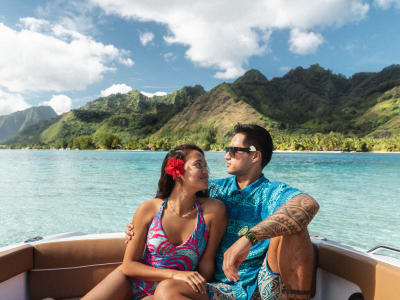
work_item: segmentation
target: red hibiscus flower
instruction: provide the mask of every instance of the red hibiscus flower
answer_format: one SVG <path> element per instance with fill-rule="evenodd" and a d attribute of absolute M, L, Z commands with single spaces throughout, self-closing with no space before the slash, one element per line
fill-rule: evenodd
<path fill-rule="evenodd" d="M 185 171 L 184 172 L 183 164 L 184 166 L 184 161 L 180 159 L 172 158 L 170 158 L 167 164 L 169 165 L 165 168 L 165 172 L 173 177 L 174 180 L 181 175 L 183 175 Z"/>

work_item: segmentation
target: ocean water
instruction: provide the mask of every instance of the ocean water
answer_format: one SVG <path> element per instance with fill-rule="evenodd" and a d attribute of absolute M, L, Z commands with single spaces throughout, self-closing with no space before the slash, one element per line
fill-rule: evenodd
<path fill-rule="evenodd" d="M 103 233 L 124 231 L 126 223 L 130 221 L 138 204 L 154 197 L 164 152 L 106 151 L 11 150 L 0 150 L 0 247 L 34 237 L 66 232 Z M 310 233 L 346 244 L 368 249 L 380 244 L 400 247 L 400 154 L 331 153 L 327 154 L 313 153 L 274 153 L 271 163 L 264 170 L 265 176 L 271 180 L 285 182 L 313 196 L 320 204 L 320 211 L 309 226 Z M 206 156 L 210 169 L 210 178 L 216 178 L 228 176 L 225 170 L 224 153 L 207 152 Z"/>

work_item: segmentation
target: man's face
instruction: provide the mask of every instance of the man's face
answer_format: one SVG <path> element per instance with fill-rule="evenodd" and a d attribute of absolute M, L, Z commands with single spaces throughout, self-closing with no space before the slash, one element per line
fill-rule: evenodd
<path fill-rule="evenodd" d="M 225 156 L 227 171 L 230 175 L 231 174 L 239 176 L 244 175 L 249 172 L 252 165 L 251 160 L 253 153 L 247 153 L 242 151 L 238 151 L 232 156 L 228 151 Z M 249 147 L 242 142 L 245 140 L 245 135 L 238 132 L 232 139 L 229 145 L 231 147 L 241 147 L 245 148 Z"/>

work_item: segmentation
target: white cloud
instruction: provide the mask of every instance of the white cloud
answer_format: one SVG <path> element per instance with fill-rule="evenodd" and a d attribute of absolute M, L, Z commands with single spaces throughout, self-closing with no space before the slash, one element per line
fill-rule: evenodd
<path fill-rule="evenodd" d="M 49 26 L 49 22 L 45 20 L 41 19 L 34 18 L 30 17 L 25 17 L 27 18 L 21 18 L 20 20 L 22 27 L 26 27 L 28 30 L 33 31 L 39 31 L 41 28 Z"/>
<path fill-rule="evenodd" d="M 97 14 L 95 17 L 93 11 L 93 5 L 87 1 L 77 0 L 57 0 L 55 1 L 49 1 L 45 2 L 41 5 L 36 6 L 35 13 L 40 19 L 44 19 L 52 23 L 59 24 L 68 29 L 79 32 L 89 34 L 89 33 L 98 36 L 100 32 L 99 32 L 94 23 L 94 16 L 97 22 L 102 22 L 102 16 Z"/>
<path fill-rule="evenodd" d="M 119 59 L 118 57 L 118 62 L 129 67 L 130 67 L 134 65 L 134 61 L 132 59 L 128 58 L 126 58 L 120 57 Z"/>
<path fill-rule="evenodd" d="M 165 61 L 170 62 L 175 60 L 176 58 L 176 57 L 172 52 L 168 52 L 163 55 Z"/>
<path fill-rule="evenodd" d="M 23 97 L 19 94 L 15 94 L 7 93 L 1 90 L 0 91 L 0 115 L 6 115 L 14 112 L 23 110 L 28 108 L 32 106 L 27 103 L 25 102 Z"/>
<path fill-rule="evenodd" d="M 120 93 L 121 94 L 125 94 L 131 91 L 132 89 L 131 87 L 125 84 L 113 84 L 113 85 L 106 89 L 101 91 L 101 95 L 102 97 L 106 97 L 112 94 L 116 94 Z"/>
<path fill-rule="evenodd" d="M 300 31 L 314 33 L 313 42 L 314 47 L 321 44 L 322 38 L 318 32 L 327 27 L 338 27 L 351 22 L 356 22 L 364 18 L 369 9 L 368 3 L 364 0 L 274 0 L 231 1 L 233 0 L 204 1 L 170 0 L 171 1 L 151 0 L 144 1 L 89 0 L 101 7 L 108 14 L 113 14 L 129 19 L 145 22 L 158 22 L 167 26 L 169 33 L 164 39 L 169 44 L 180 44 L 187 47 L 186 57 L 199 66 L 217 69 L 216 77 L 226 79 L 237 77 L 244 72 L 250 57 L 256 55 L 263 55 L 268 53 L 271 33 L 275 30 L 291 30 L 295 29 Z M 310 46 L 304 49 L 314 49 Z"/>
<path fill-rule="evenodd" d="M 297 29 L 293 29 L 290 34 L 290 38 L 289 42 L 290 46 L 289 50 L 294 53 L 304 55 L 314 53 L 317 49 L 323 42 L 324 40 L 321 34 L 317 34 L 313 32 L 303 32 Z"/>
<path fill-rule="evenodd" d="M 150 93 L 142 91 L 140 91 L 140 93 L 148 97 L 160 96 L 164 96 L 168 94 L 167 93 L 162 91 L 158 91 L 154 93 Z"/>
<path fill-rule="evenodd" d="M 69 97 L 65 95 L 53 95 L 51 99 L 48 101 L 41 103 L 43 105 L 47 105 L 52 107 L 55 112 L 59 115 L 64 113 L 70 111 L 72 107 L 72 99 Z"/>
<path fill-rule="evenodd" d="M 400 0 L 374 0 L 374 3 L 379 7 L 385 10 L 388 9 L 393 6 L 398 9 L 400 9 Z"/>
<path fill-rule="evenodd" d="M 284 72 L 288 72 L 291 68 L 288 66 L 282 66 L 278 69 L 280 69 L 280 71 Z"/>
<path fill-rule="evenodd" d="M 143 32 L 145 33 L 140 33 L 140 41 L 143 46 L 145 46 L 154 39 L 154 34 L 151 32 Z"/>
<path fill-rule="evenodd" d="M 1 67 L 0 78 L 0 86 L 5 87 L 10 91 L 16 92 L 29 91 L 54 91 L 79 90 L 102 79 L 104 73 L 115 70 L 115 62 L 129 66 L 133 65 L 133 61 L 128 57 L 129 52 L 118 49 L 114 46 L 97 42 L 88 36 L 67 28 L 59 24 L 54 25 L 44 20 L 24 17 L 21 21 L 22 30 L 16 31 L 0 22 L 0 39 L 2 43 L 0 50 L 0 63 Z"/>

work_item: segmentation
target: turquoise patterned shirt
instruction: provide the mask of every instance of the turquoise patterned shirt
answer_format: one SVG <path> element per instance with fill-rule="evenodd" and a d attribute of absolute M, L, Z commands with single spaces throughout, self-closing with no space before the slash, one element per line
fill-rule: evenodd
<path fill-rule="evenodd" d="M 250 249 L 249 255 L 239 268 L 240 281 L 236 282 L 230 282 L 225 276 L 222 269 L 224 252 L 238 239 L 238 231 L 244 226 L 251 228 L 274 213 L 283 204 L 295 196 L 302 193 L 300 190 L 293 188 L 282 182 L 270 182 L 263 174 L 260 178 L 242 190 L 238 188 L 235 176 L 222 179 L 217 179 L 209 181 L 209 196 L 220 200 L 225 203 L 228 215 L 228 223 L 226 231 L 216 255 L 216 266 L 215 279 L 220 282 L 226 283 L 230 285 L 235 295 L 236 299 L 250 299 L 257 285 L 257 274 L 262 264 L 269 246 L 269 239 L 258 243 Z"/>

